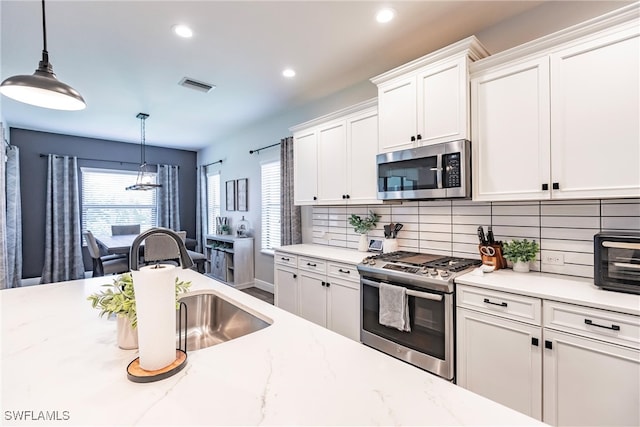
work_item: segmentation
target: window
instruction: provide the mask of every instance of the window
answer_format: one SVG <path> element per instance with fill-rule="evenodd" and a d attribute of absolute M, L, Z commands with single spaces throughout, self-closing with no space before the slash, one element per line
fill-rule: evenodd
<path fill-rule="evenodd" d="M 111 224 L 140 224 L 141 232 L 157 225 L 156 196 L 156 190 L 142 191 L 126 191 L 126 187 L 135 183 L 138 171 L 127 171 L 87 168 L 81 168 L 82 188 L 82 230 L 89 230 L 95 235 L 111 235 Z"/>
<path fill-rule="evenodd" d="M 261 189 L 262 205 L 261 240 L 261 250 L 273 253 L 273 248 L 281 244 L 280 207 L 280 161 L 274 161 L 261 164 Z"/>
<path fill-rule="evenodd" d="M 220 176 L 219 172 L 207 174 L 207 234 L 215 234 L 216 230 L 216 217 L 220 216 Z"/>

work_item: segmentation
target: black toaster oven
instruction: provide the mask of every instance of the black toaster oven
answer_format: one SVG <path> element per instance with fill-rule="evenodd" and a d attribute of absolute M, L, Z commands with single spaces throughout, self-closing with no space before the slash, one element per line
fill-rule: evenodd
<path fill-rule="evenodd" d="M 640 232 L 602 232 L 594 235 L 594 279 L 595 285 L 603 289 L 636 294 L 640 294 Z"/>

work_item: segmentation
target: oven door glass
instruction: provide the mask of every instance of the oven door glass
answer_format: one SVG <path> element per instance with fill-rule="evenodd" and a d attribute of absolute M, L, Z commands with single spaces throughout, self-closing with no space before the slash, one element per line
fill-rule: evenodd
<path fill-rule="evenodd" d="M 378 164 L 378 192 L 405 191 L 427 190 L 439 188 L 438 183 L 438 155 L 426 157 Z"/>
<path fill-rule="evenodd" d="M 446 336 L 445 331 L 445 297 L 440 302 L 415 296 L 408 296 L 411 332 L 403 332 L 391 327 L 382 326 L 379 322 L 379 289 L 373 286 L 362 284 L 362 328 L 366 331 L 395 343 L 445 361 Z M 408 289 L 414 290 L 422 294 L 427 293 L 424 289 L 402 285 Z"/>
<path fill-rule="evenodd" d="M 631 285 L 640 285 L 640 244 L 629 243 L 625 242 L 605 242 L 606 248 L 605 262 L 607 268 L 609 281 Z"/>

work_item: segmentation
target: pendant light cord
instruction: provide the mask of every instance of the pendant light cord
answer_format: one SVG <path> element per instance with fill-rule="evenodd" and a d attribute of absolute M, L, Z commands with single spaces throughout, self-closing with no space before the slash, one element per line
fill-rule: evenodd
<path fill-rule="evenodd" d="M 39 64 L 38 71 L 40 71 L 48 73 L 53 74 L 53 70 L 51 65 L 49 62 L 47 46 L 46 27 L 45 4 L 45 0 L 42 0 L 41 4 L 42 6 L 42 17 L 43 39 L 43 44 L 42 59 Z"/>
<path fill-rule="evenodd" d="M 145 119 L 143 116 L 141 119 L 141 165 L 146 165 L 145 152 Z"/>
<path fill-rule="evenodd" d="M 45 0 L 42 0 L 42 16 L 43 36 L 43 52 L 47 52 L 47 46 L 46 29 L 45 8 Z"/>

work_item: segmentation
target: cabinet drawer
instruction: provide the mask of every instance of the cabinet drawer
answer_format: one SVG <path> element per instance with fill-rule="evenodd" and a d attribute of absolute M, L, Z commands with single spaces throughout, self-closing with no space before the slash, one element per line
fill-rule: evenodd
<path fill-rule="evenodd" d="M 298 268 L 304 270 L 321 274 L 326 274 L 326 261 L 320 259 L 303 257 L 299 257 Z"/>
<path fill-rule="evenodd" d="M 292 255 L 287 253 L 279 252 L 275 252 L 274 260 L 275 264 L 288 265 L 292 267 L 297 267 L 297 255 Z"/>
<path fill-rule="evenodd" d="M 345 264 L 332 262 L 328 262 L 328 268 L 327 275 L 330 277 L 339 278 L 350 281 L 355 282 L 359 282 L 360 279 L 358 271 L 356 266 L 351 264 Z"/>
<path fill-rule="evenodd" d="M 541 300 L 536 298 L 462 285 L 457 285 L 456 290 L 457 306 L 491 314 L 535 325 L 541 325 Z"/>
<path fill-rule="evenodd" d="M 544 327 L 605 341 L 634 348 L 640 348 L 640 317 L 628 314 L 618 313 L 599 309 L 551 301 L 544 301 Z"/>

